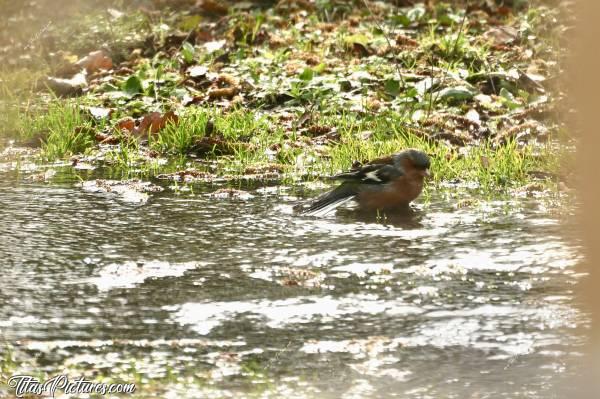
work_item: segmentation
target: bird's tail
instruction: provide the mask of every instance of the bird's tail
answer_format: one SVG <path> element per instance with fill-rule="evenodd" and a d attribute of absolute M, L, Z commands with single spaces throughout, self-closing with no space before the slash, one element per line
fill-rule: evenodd
<path fill-rule="evenodd" d="M 355 197 L 358 193 L 356 185 L 349 183 L 343 183 L 335 189 L 324 194 L 319 197 L 306 208 L 301 210 L 301 214 L 313 216 L 319 214 L 324 214 L 334 209 Z"/>

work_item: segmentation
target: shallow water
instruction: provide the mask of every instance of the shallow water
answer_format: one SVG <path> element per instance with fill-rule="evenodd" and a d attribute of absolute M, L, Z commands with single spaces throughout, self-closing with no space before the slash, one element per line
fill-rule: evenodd
<path fill-rule="evenodd" d="M 127 383 L 135 376 L 142 397 L 241 397 L 245 395 L 298 398 L 439 398 L 547 398 L 565 379 L 580 372 L 570 359 L 578 357 L 587 320 L 576 308 L 578 246 L 565 238 L 571 229 L 549 213 L 540 200 L 519 198 L 457 209 L 445 193 L 433 193 L 429 202 L 419 204 L 412 214 L 380 221 L 346 210 L 325 218 L 295 217 L 290 210 L 296 199 L 292 188 L 262 187 L 246 188 L 254 197 L 243 200 L 213 198 L 206 195 L 220 187 L 196 183 L 192 193 L 175 194 L 172 189 L 150 194 L 148 202 L 134 205 L 112 195 L 88 192 L 77 186 L 72 174 L 59 172 L 49 183 L 33 182 L 11 170 L 0 171 L 0 337 L 5 358 L 9 347 L 20 371 L 58 373 L 66 369 L 71 377 L 97 372 Z"/>

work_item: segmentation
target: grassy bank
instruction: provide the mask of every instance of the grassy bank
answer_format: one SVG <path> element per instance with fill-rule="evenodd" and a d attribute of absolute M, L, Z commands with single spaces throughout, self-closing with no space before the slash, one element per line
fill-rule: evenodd
<path fill-rule="evenodd" d="M 569 10 L 539 1 L 492 7 L 487 1 L 464 8 L 460 3 L 408 4 L 398 7 L 383 2 L 330 2 L 251 3 L 240 6 L 208 2 L 159 10 L 153 2 L 147 2 L 145 10 L 129 16 L 114 9 L 90 9 L 75 23 L 45 26 L 37 41 L 53 38 L 54 48 L 30 43 L 31 58 L 40 61 L 37 68 L 26 62 L 5 70 L 1 81 L 4 135 L 27 145 L 41 145 L 41 157 L 48 161 L 76 157 L 78 161 L 116 165 L 150 175 L 164 172 L 163 165 L 202 169 L 215 176 L 269 175 L 281 179 L 316 178 L 350 167 L 353 163 L 414 146 L 432 154 L 434 182 L 467 181 L 491 189 L 528 185 L 534 177 L 555 181 L 575 141 L 565 131 L 557 104 L 564 99 L 557 79 L 562 68 L 561 39 L 569 24 Z M 74 62 L 93 50 L 103 52 L 94 65 Z M 72 84 L 80 69 L 88 70 L 83 82 Z M 66 35 L 78 31 L 77 39 L 69 42 Z"/>

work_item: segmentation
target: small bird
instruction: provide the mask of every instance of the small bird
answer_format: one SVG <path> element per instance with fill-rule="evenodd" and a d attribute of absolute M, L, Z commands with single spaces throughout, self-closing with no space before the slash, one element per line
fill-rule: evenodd
<path fill-rule="evenodd" d="M 300 213 L 309 214 L 326 213 L 352 198 L 357 200 L 361 210 L 374 211 L 391 211 L 408 207 L 408 204 L 419 196 L 422 190 L 425 178 L 429 176 L 430 160 L 427 154 L 415 149 L 407 149 L 386 157 L 376 159 L 345 172 L 331 177 L 344 181 L 340 186 L 322 195 Z"/>

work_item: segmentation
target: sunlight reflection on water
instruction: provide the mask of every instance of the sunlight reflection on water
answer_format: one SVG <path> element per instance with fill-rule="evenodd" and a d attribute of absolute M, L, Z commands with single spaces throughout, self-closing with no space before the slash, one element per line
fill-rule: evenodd
<path fill-rule="evenodd" d="M 587 320 L 574 306 L 575 285 L 583 276 L 574 269 L 581 260 L 577 245 L 564 238 L 565 229 L 532 200 L 497 201 L 457 210 L 433 194 L 430 203 L 417 206 L 412 214 L 378 220 L 346 210 L 323 218 L 298 217 L 289 212 L 293 203 L 265 189 L 251 191 L 254 197 L 242 202 L 205 196 L 219 187 L 195 187 L 193 194 L 152 193 L 147 204 L 135 207 L 95 193 L 84 192 L 67 179 L 63 184 L 16 183 L 11 179 L 0 181 L 0 257 L 6 263 L 0 270 L 0 332 L 26 366 L 40 360 L 48 372 L 77 365 L 110 373 L 117 370 L 125 375 L 133 361 L 139 374 L 154 378 L 173 370 L 182 375 L 193 374 L 218 385 L 186 385 L 175 379 L 171 394 L 180 397 L 238 397 L 260 383 L 271 387 L 264 392 L 295 398 L 382 397 L 393 391 L 403 398 L 440 397 L 470 397 L 483 392 L 494 397 L 547 397 L 560 377 L 576 372 L 566 365 L 584 339 L 574 329 L 587 326 Z"/>

